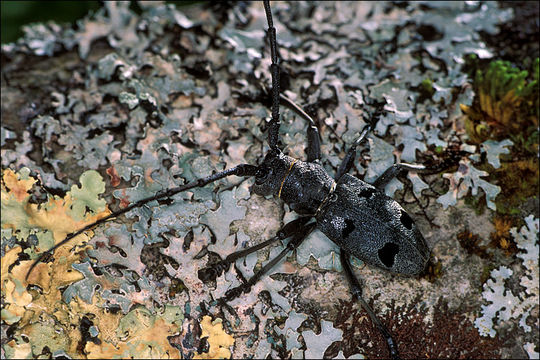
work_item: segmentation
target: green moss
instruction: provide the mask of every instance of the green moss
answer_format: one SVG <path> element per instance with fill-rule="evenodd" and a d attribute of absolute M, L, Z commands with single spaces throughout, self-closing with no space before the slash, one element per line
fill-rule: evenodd
<path fill-rule="evenodd" d="M 519 160 L 501 163 L 501 168 L 497 169 L 490 174 L 490 178 L 497 181 L 501 188 L 501 192 L 496 200 L 497 212 L 501 214 L 516 215 L 520 214 L 519 206 L 528 198 L 537 196 L 539 189 L 539 182 L 538 159 L 534 157 L 529 157 L 523 160 Z"/>
<path fill-rule="evenodd" d="M 533 66 L 532 74 L 513 65 L 507 61 L 498 60 L 490 62 L 485 69 L 477 69 L 474 78 L 474 87 L 477 95 L 471 107 L 461 105 L 462 110 L 467 114 L 465 126 L 470 140 L 474 143 L 479 143 L 488 139 L 500 140 L 519 133 L 528 140 L 530 134 L 535 131 L 538 125 L 539 111 L 538 81 L 540 61 L 537 57 Z"/>
<path fill-rule="evenodd" d="M 483 284 L 489 279 L 491 275 L 491 271 L 496 268 L 495 264 L 492 262 L 484 262 L 484 264 L 487 264 L 482 268 L 482 272 L 480 276 L 480 291 L 484 290 L 483 289 Z"/>
<path fill-rule="evenodd" d="M 428 78 L 426 78 L 420 83 L 419 90 L 422 96 L 426 98 L 430 98 L 434 95 L 435 91 L 432 80 Z"/>
<path fill-rule="evenodd" d="M 465 204 L 466 204 L 475 210 L 476 215 L 480 215 L 484 213 L 486 206 L 486 201 L 484 196 L 476 196 L 468 195 L 464 198 Z M 499 197 L 501 196 L 497 196 L 497 200 Z"/>
<path fill-rule="evenodd" d="M 481 69 L 482 63 L 471 57 L 469 69 L 471 74 L 475 65 L 474 87 L 476 95 L 472 106 L 460 105 L 465 115 L 465 129 L 467 133 L 469 143 L 480 144 L 489 139 L 500 141 L 504 139 L 510 139 L 513 143 L 510 154 L 502 156 L 501 168 L 495 169 L 485 162 L 478 167 L 490 173 L 489 181 L 501 187 L 501 191 L 496 200 L 497 212 L 501 214 L 513 215 L 519 213 L 519 205 L 526 199 L 536 195 L 539 190 L 539 175 L 537 154 L 539 143 L 538 125 L 539 121 L 539 69 L 540 59 L 536 58 L 532 66 L 532 71 L 523 70 L 507 61 L 498 60 L 490 62 Z M 466 200 L 478 211 L 480 204 L 475 198 Z"/>

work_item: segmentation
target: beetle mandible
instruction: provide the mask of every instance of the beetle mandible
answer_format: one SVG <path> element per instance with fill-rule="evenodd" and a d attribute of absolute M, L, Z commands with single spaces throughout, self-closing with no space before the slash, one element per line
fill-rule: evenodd
<path fill-rule="evenodd" d="M 395 358 L 399 357 L 397 345 L 387 328 L 375 315 L 373 311 L 363 298 L 360 283 L 351 269 L 350 256 L 354 256 L 369 264 L 398 274 L 417 275 L 425 269 L 430 256 L 430 250 L 413 220 L 397 202 L 384 194 L 384 187 L 402 171 L 427 171 L 425 166 L 401 163 L 392 166 L 370 184 L 348 174 L 356 155 L 356 149 L 366 138 L 374 124 L 367 125 L 350 147 L 334 177 L 327 173 L 320 163 L 321 152 L 318 129 L 311 117 L 289 99 L 280 93 L 280 76 L 278 44 L 269 1 L 263 1 L 266 14 L 271 57 L 271 119 L 268 125 L 268 150 L 260 165 L 242 164 L 183 185 L 165 190 L 134 203 L 70 234 L 63 240 L 42 254 L 30 267 L 26 278 L 40 261 L 76 236 L 113 218 L 158 199 L 168 198 L 177 193 L 206 185 L 231 175 L 256 178 L 253 187 L 254 193 L 265 196 L 271 195 L 280 199 L 301 216 L 282 227 L 275 237 L 262 243 L 232 254 L 221 261 L 198 271 L 199 278 L 204 281 L 212 280 L 228 269 L 235 260 L 254 252 L 278 240 L 291 238 L 284 250 L 264 266 L 250 279 L 238 287 L 228 290 L 222 300 L 226 301 L 236 298 L 244 292 L 248 292 L 257 281 L 290 252 L 297 248 L 313 230 L 318 229 L 341 248 L 340 259 L 353 295 L 365 309 L 386 340 L 391 356 Z M 306 161 L 301 160 L 285 155 L 278 146 L 278 139 L 280 124 L 279 102 L 287 104 L 308 121 Z"/>

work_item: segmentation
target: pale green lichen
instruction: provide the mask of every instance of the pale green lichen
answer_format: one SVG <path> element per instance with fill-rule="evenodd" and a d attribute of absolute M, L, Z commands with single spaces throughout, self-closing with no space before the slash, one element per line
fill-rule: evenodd
<path fill-rule="evenodd" d="M 268 47 L 263 54 L 266 21 L 262 5 L 258 2 L 229 11 L 247 16 L 251 24 L 239 24 L 240 17 L 219 14 L 206 8 L 186 15 L 169 5 L 140 3 L 143 12 L 137 15 L 128 5 L 109 2 L 92 17 L 81 20 L 76 30 L 34 27 L 19 44 L 3 47 L 8 59 L 13 53 L 60 56 L 77 46 L 84 63 L 68 62 L 68 84 L 60 78 L 47 84 L 53 98 L 24 95 L 47 110 L 28 117 L 25 129 L 16 134 L 7 122 L 2 124 L 2 168 L 27 166 L 39 173 L 46 188 L 68 191 L 77 180 L 75 175 L 93 168 L 112 177 L 113 204 L 123 206 L 161 191 L 240 163 L 255 163 L 266 143 L 264 120 L 271 111 L 257 99 L 264 93 L 259 83 L 270 84 Z M 289 95 L 302 107 L 309 104 L 321 130 L 322 164 L 333 175 L 346 151 L 375 109 L 368 99 L 384 102 L 386 109 L 369 141 L 369 156 L 354 163 L 352 174 L 372 181 L 395 162 L 421 160 L 420 153 L 437 145 L 439 156 L 449 142 L 448 131 L 455 114 L 446 110 L 472 99 L 461 65 L 463 56 L 470 51 L 486 54 L 485 46 L 476 35 L 479 28 L 494 34 L 502 10 L 490 2 L 473 11 L 463 12 L 464 3 L 442 3 L 432 7 L 411 3 L 406 9 L 385 3 L 296 3 L 276 2 L 272 4 L 282 56 L 293 73 Z M 49 265 L 53 285 L 43 309 L 63 308 L 54 314 L 77 320 L 67 325 L 77 327 L 80 314 L 98 314 L 88 332 L 102 341 L 100 345 L 88 342 L 85 351 L 94 356 L 194 356 L 199 341 L 193 325 L 201 319 L 201 303 L 213 317 L 223 309 L 213 302 L 239 283 L 239 271 L 247 277 L 268 260 L 256 254 L 238 261 L 213 286 L 199 281 L 197 271 L 208 265 L 203 249 L 224 257 L 235 250 L 265 240 L 256 233 L 236 231 L 255 208 L 255 200 L 235 189 L 225 180 L 129 212 L 126 226 L 116 219 L 95 229 L 88 243 L 95 250 L 55 253 L 56 261 L 40 265 L 42 272 Z M 236 312 L 223 321 L 227 331 L 250 334 L 248 350 L 241 335 L 236 340 L 233 357 L 254 357 L 305 356 L 322 357 L 331 346 L 330 340 L 345 337 L 328 318 L 321 319 L 321 334 L 303 330 L 303 347 L 299 321 L 311 314 L 293 315 L 298 304 L 287 291 L 292 283 L 267 275 L 250 292 L 228 305 Z M 320 269 L 340 269 L 335 244 L 315 233 L 297 250 L 296 263 L 290 256 L 275 273 L 295 272 L 314 257 Z M 280 139 L 288 155 L 304 158 L 306 122 L 281 106 L 282 123 Z M 8 358 L 32 357 L 32 346 L 22 340 L 20 323 L 4 348 Z M 184 327 L 155 313 L 165 303 L 174 303 L 191 313 Z M 25 288 L 13 283 L 7 287 L 18 308 L 11 308 L 6 321 L 16 322 L 27 303 Z M 420 102 L 414 89 L 426 78 L 432 79 L 433 97 Z M 282 341 L 270 338 L 267 331 L 277 319 L 287 319 Z M 33 233 L 42 251 L 54 243 L 52 231 Z M 415 195 L 427 194 L 427 179 L 409 175 Z M 21 240 L 28 225 L 2 231 L 2 238 Z M 427 40 L 414 34 L 418 27 L 430 26 L 441 38 Z M 55 354 L 80 357 L 84 354 L 55 341 Z M 97 200 L 101 191 L 82 182 L 80 191 Z M 79 215 L 98 206 L 84 197 L 76 210 Z M 396 179 L 385 189 L 390 195 L 405 185 Z M 433 59 L 410 56 L 418 49 L 424 49 Z M 166 344 L 175 335 L 181 354 Z M 395 50 L 386 51 L 394 35 L 400 39 Z M 166 277 L 156 277 L 163 258 Z M 358 27 L 366 14 L 370 14 L 369 25 Z M 154 261 L 148 262 L 148 251 L 157 249 Z M 49 334 L 42 323 L 34 330 Z M 266 292 L 270 294 L 268 303 L 259 301 Z M 308 288 L 311 276 L 300 276 Z M 270 259 L 283 248 L 270 249 Z M 359 49 L 345 46 L 360 41 Z M 33 246 L 25 250 L 34 259 Z M 18 253 L 7 257 L 16 262 Z M 106 311 L 105 306 L 123 311 Z M 66 264 L 59 273 L 60 260 Z M 73 278 L 65 280 L 68 269 Z M 339 290 L 348 295 L 345 285 Z M 267 215 L 262 210 L 261 223 Z"/>
<path fill-rule="evenodd" d="M 460 161 L 458 171 L 452 174 L 445 174 L 442 176 L 450 180 L 450 186 L 448 192 L 437 199 L 437 202 L 441 203 L 445 209 L 450 205 L 455 205 L 459 199 L 467 195 L 471 191 L 472 196 L 477 196 L 479 189 L 482 189 L 486 197 L 486 202 L 489 209 L 496 210 L 495 199 L 502 189 L 498 186 L 496 186 L 481 178 L 490 175 L 485 171 L 479 170 L 473 166 L 468 159 Z"/>
<path fill-rule="evenodd" d="M 539 293 L 539 278 L 538 255 L 539 250 L 538 239 L 539 228 L 538 219 L 531 215 L 524 219 L 526 223 L 518 232 L 516 227 L 510 230 L 518 248 L 523 251 L 516 256 L 521 259 L 525 272 L 521 277 L 520 284 L 525 290 L 516 294 L 505 286 L 507 280 L 516 275 L 514 271 L 505 266 L 495 269 L 491 273 L 491 277 L 484 285 L 483 297 L 491 304 L 482 305 L 482 316 L 475 320 L 475 325 L 482 336 L 494 337 L 496 333 L 494 326 L 511 319 L 518 319 L 520 327 L 526 332 L 532 332 L 532 327 L 527 324 L 527 320 L 531 315 L 531 311 L 538 305 Z M 538 330 L 538 317 L 535 326 Z"/>

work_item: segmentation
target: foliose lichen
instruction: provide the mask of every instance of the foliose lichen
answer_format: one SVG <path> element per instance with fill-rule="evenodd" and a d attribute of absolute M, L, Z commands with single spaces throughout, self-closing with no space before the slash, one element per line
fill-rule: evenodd
<path fill-rule="evenodd" d="M 510 230 L 518 248 L 522 251 L 516 255 L 521 261 L 524 269 L 521 275 L 519 283 L 523 290 L 515 292 L 507 288 L 506 281 L 512 277 L 519 275 L 505 265 L 491 271 L 491 277 L 484 285 L 483 298 L 488 301 L 489 305 L 482 305 L 481 316 L 476 319 L 474 323 L 482 336 L 494 337 L 496 333 L 496 326 L 512 318 L 519 319 L 519 326 L 526 332 L 530 332 L 534 329 L 526 322 L 534 308 L 538 306 L 539 290 L 539 274 L 538 259 L 539 247 L 538 243 L 539 225 L 539 219 L 531 215 L 524 219 L 526 223 L 518 232 L 517 227 Z M 534 326 L 538 332 L 539 324 L 538 316 L 534 321 Z"/>

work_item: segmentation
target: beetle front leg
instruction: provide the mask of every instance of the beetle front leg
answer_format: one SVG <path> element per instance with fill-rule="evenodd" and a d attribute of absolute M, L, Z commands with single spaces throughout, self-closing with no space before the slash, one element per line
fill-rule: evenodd
<path fill-rule="evenodd" d="M 372 185 L 379 189 L 379 190 L 383 190 L 390 181 L 394 178 L 402 171 L 430 172 L 431 170 L 422 165 L 402 163 L 397 163 L 388 168 L 387 170 L 374 181 Z"/>
<path fill-rule="evenodd" d="M 213 281 L 225 271 L 229 269 L 230 265 L 240 258 L 244 257 L 265 247 L 279 240 L 283 240 L 303 231 L 305 224 L 312 218 L 308 216 L 306 217 L 300 217 L 287 223 L 279 230 L 275 236 L 270 239 L 255 245 L 230 254 L 224 259 L 199 270 L 198 275 L 199 279 L 203 282 Z"/>
<path fill-rule="evenodd" d="M 317 162 L 320 158 L 320 144 L 319 133 L 317 128 L 314 124 L 309 124 L 307 131 L 307 137 L 308 145 L 306 149 L 307 159 L 308 162 Z"/>
<path fill-rule="evenodd" d="M 364 128 L 359 136 L 351 146 L 345 156 L 340 165 L 336 174 L 335 179 L 337 181 L 346 173 L 350 170 L 354 162 L 356 154 L 356 148 L 366 139 L 367 135 L 371 129 L 373 125 L 369 124 L 364 127 Z"/>
<path fill-rule="evenodd" d="M 374 181 L 372 185 L 381 190 L 385 188 L 387 184 L 401 172 L 404 171 L 413 171 L 426 174 L 435 174 L 445 170 L 453 166 L 457 165 L 464 153 L 463 151 L 459 151 L 448 158 L 433 166 L 427 167 L 423 165 L 403 163 L 399 163 L 395 164 L 390 167 L 381 175 Z"/>
<path fill-rule="evenodd" d="M 169 198 L 175 194 L 199 187 L 203 187 L 208 184 L 232 175 L 247 177 L 256 176 L 259 167 L 248 164 L 240 164 L 236 166 L 190 182 L 173 188 L 169 188 L 159 192 L 152 196 L 138 200 L 125 207 L 99 219 L 71 233 L 67 234 L 65 238 L 38 256 L 31 265 L 26 274 L 25 279 L 28 280 L 30 275 L 35 267 L 41 262 L 48 258 L 60 247 L 67 243 L 72 239 L 81 234 L 111 219 L 126 213 L 133 209 L 138 208 L 154 201 L 162 199 Z"/>
<path fill-rule="evenodd" d="M 342 249 L 340 253 L 340 257 L 341 263 L 350 286 L 353 297 L 360 302 L 361 306 L 366 310 L 371 320 L 377 327 L 382 334 L 387 343 L 391 358 L 394 359 L 399 359 L 399 355 L 396 342 L 393 339 L 389 331 L 386 327 L 376 316 L 372 309 L 362 297 L 362 288 L 357 278 L 353 272 L 350 263 L 349 254 Z"/>
<path fill-rule="evenodd" d="M 320 141 L 319 132 L 317 127 L 313 119 L 299 106 L 295 103 L 289 98 L 282 94 L 280 94 L 280 98 L 283 103 L 291 108 L 298 114 L 308 122 L 307 135 L 307 139 L 308 145 L 306 149 L 307 158 L 307 162 L 318 162 L 321 156 L 320 149 Z"/>
<path fill-rule="evenodd" d="M 301 226 L 287 245 L 279 254 L 265 265 L 246 282 L 234 288 L 228 290 L 223 297 L 218 301 L 230 301 L 238 297 L 243 293 L 249 292 L 252 286 L 256 284 L 260 279 L 286 256 L 290 252 L 297 248 L 316 226 L 316 222 L 312 222 Z"/>

